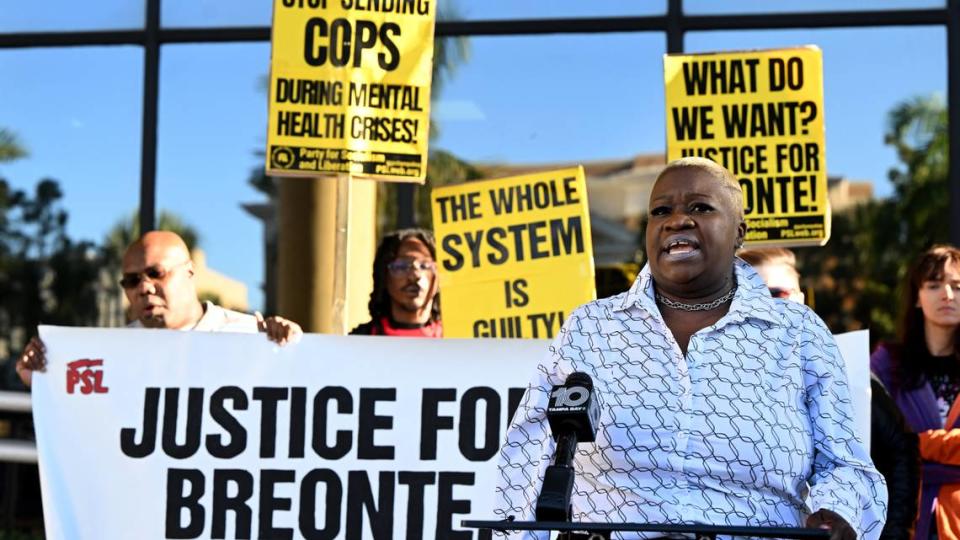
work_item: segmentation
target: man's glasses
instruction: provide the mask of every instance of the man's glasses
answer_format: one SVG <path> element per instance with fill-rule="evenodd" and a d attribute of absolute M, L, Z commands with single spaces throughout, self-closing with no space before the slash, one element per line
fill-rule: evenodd
<path fill-rule="evenodd" d="M 387 268 L 390 273 L 396 276 L 403 276 L 408 274 L 412 271 L 427 273 L 433 273 L 436 269 L 436 263 L 432 261 L 417 261 L 397 260 L 388 264 Z"/>
<path fill-rule="evenodd" d="M 189 262 L 190 261 L 184 261 L 166 269 L 159 265 L 155 265 L 147 268 L 140 272 L 124 273 L 119 282 L 124 289 L 132 289 L 137 287 L 146 279 L 153 281 L 163 281 L 172 270 Z"/>

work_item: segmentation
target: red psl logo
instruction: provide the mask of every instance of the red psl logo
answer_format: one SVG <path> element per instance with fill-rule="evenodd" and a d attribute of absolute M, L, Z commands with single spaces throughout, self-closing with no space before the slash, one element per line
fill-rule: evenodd
<path fill-rule="evenodd" d="M 103 359 L 79 359 L 67 364 L 66 383 L 66 390 L 68 394 L 73 394 L 76 386 L 80 385 L 79 389 L 82 394 L 101 393 L 107 393 L 109 389 L 103 385 L 103 372 L 100 368 L 103 364 Z"/>

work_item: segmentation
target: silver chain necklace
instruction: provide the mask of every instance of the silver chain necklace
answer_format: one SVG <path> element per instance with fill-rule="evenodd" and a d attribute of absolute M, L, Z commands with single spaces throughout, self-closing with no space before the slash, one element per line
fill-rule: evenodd
<path fill-rule="evenodd" d="M 662 295 L 655 289 L 655 297 L 657 301 L 670 308 L 691 312 L 696 311 L 706 311 L 714 309 L 732 299 L 737 289 L 735 283 L 728 293 L 708 303 L 690 304 L 674 301 Z"/>

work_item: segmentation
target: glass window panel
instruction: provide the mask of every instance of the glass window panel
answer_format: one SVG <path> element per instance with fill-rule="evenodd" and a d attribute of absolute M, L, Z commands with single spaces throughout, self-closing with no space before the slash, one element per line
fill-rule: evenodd
<path fill-rule="evenodd" d="M 466 2 L 455 0 L 440 0 L 439 8 L 441 15 L 445 12 L 452 16 L 448 18 L 467 20 L 479 20 L 525 18 L 597 17 L 612 16 L 660 15 L 666 13 L 666 0 L 597 0 L 586 2 L 579 0 L 490 0 Z"/>
<path fill-rule="evenodd" d="M 161 15 L 161 24 L 165 27 L 218 27 L 241 26 L 268 26 L 271 24 L 273 0 L 161 0 L 162 4 Z"/>
<path fill-rule="evenodd" d="M 743 13 L 776 13 L 830 11 L 883 10 L 906 9 L 941 8 L 945 6 L 945 0 L 809 0 L 802 2 L 771 2 L 767 0 L 727 0 L 720 2 L 713 0 L 683 0 L 683 11 L 688 14 L 720 14 Z"/>
<path fill-rule="evenodd" d="M 630 157 L 642 152 L 664 152 L 662 61 L 665 41 L 660 33 L 564 35 L 515 37 L 476 37 L 469 40 L 469 60 L 461 65 L 443 88 L 434 107 L 434 119 L 438 124 L 440 135 L 430 146 L 450 151 L 462 158 L 479 162 L 503 161 L 514 163 L 557 162 L 572 163 L 589 160 Z"/>
<path fill-rule="evenodd" d="M 265 77 L 269 68 L 269 44 L 254 44 L 180 45 L 163 47 L 162 53 L 159 119 L 158 172 L 157 207 L 173 212 L 197 230 L 200 236 L 199 248 L 205 250 L 208 267 L 246 284 L 250 309 L 262 309 L 263 253 L 263 225 L 244 211 L 240 204 L 266 201 L 267 197 L 250 187 L 248 180 L 254 168 L 263 168 L 262 152 L 265 144 L 267 100 Z"/>
<path fill-rule="evenodd" d="M 49 0 L 40 2 L 26 2 L 4 1 L 0 7 L 0 32 L 80 31 L 85 30 L 126 29 L 143 28 L 145 21 L 145 0 L 99 0 L 91 2 L 81 2 L 70 0 Z"/>
<path fill-rule="evenodd" d="M 887 171 L 899 162 L 893 149 L 883 143 L 889 110 L 901 102 L 917 95 L 946 94 L 946 31 L 939 27 L 898 28 L 733 32 L 700 32 L 687 34 L 686 51 L 693 52 L 782 47 L 811 44 L 818 45 L 824 52 L 824 90 L 827 151 L 826 156 L 830 173 L 873 182 L 876 196 L 883 197 L 891 194 L 893 188 L 887 178 Z"/>
<path fill-rule="evenodd" d="M 467 2 L 460 0 L 439 0 L 438 8 L 441 18 L 460 20 L 477 20 L 527 18 L 586 17 L 626 15 L 653 15 L 665 13 L 666 5 L 665 0 L 598 0 L 591 2 L 576 0 L 528 0 L 520 2 L 513 0 L 490 0 Z M 162 24 L 167 27 L 229 26 L 269 25 L 271 21 L 272 2 L 263 0 L 207 0 L 200 2 L 193 0 L 163 0 Z"/>
<path fill-rule="evenodd" d="M 101 241 L 113 224 L 131 214 L 138 207 L 140 174 L 143 61 L 140 47 L 71 47 L 73 48 L 0 50 L 0 126 L 13 131 L 30 154 L 22 159 L 0 164 L 0 177 L 7 179 L 15 188 L 32 191 L 40 179 L 55 178 L 64 193 L 63 204 L 69 214 L 68 233 L 73 240 Z"/>

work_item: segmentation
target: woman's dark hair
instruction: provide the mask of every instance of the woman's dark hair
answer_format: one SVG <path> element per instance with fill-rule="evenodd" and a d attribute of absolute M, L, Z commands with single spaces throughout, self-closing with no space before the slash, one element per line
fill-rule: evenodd
<path fill-rule="evenodd" d="M 892 351 L 896 360 L 898 374 L 902 385 L 906 388 L 916 388 L 923 384 L 929 367 L 926 361 L 929 357 L 926 342 L 923 310 L 918 306 L 919 292 L 925 281 L 937 281 L 943 279 L 947 264 L 960 265 L 960 249 L 947 245 L 935 245 L 922 254 L 910 270 L 901 297 L 899 335 L 900 342 Z M 960 361 L 960 347 L 955 345 L 953 353 Z M 960 326 L 957 330 L 956 344 L 960 344 Z"/>
<path fill-rule="evenodd" d="M 429 251 L 432 258 L 436 261 L 436 252 L 435 243 L 432 233 L 427 230 L 418 228 L 409 228 L 391 232 L 384 237 L 377 248 L 373 265 L 373 287 L 368 305 L 369 310 L 373 324 L 378 324 L 382 317 L 389 317 L 391 313 L 391 300 L 387 288 L 388 270 L 387 266 L 396 259 L 401 244 L 408 239 L 416 239 L 423 243 Z M 438 291 L 433 299 L 431 321 L 440 321 L 440 295 Z"/>

